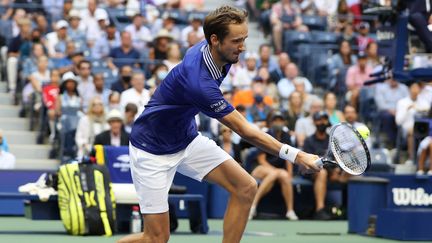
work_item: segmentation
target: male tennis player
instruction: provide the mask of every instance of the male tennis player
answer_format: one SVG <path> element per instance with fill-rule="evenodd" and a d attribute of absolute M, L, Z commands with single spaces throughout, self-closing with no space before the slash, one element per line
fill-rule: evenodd
<path fill-rule="evenodd" d="M 131 172 L 144 220 L 144 232 L 124 237 L 118 242 L 125 243 L 139 242 L 144 243 L 166 243 L 170 237 L 168 206 L 168 192 L 176 171 L 199 181 L 205 180 L 219 184 L 231 194 L 225 215 L 223 243 L 236 243 L 240 241 L 248 219 L 248 214 L 257 189 L 256 181 L 229 155 L 214 142 L 198 133 L 194 117 L 199 112 L 215 118 L 251 143 L 267 152 L 316 172 L 320 170 L 314 163 L 318 156 L 305 153 L 280 142 L 253 126 L 224 99 L 219 87 L 229 70 L 231 64 L 238 62 L 240 53 L 245 50 L 245 40 L 248 35 L 247 12 L 228 6 L 223 6 L 208 14 L 204 21 L 205 41 L 199 43 L 189 49 L 182 62 L 173 69 L 157 89 L 143 112 L 134 124 L 130 139 Z"/>

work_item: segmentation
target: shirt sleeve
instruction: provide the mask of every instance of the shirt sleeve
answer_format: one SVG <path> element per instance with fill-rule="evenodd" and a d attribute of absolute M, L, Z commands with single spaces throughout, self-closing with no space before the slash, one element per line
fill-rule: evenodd
<path fill-rule="evenodd" d="M 195 107 L 208 116 L 216 119 L 221 118 L 230 113 L 234 110 L 234 107 L 225 100 L 219 88 L 215 85 L 213 86 L 205 86 L 200 88 L 193 91 L 190 98 L 191 102 Z M 210 80 L 211 82 L 215 82 L 214 80 Z"/>

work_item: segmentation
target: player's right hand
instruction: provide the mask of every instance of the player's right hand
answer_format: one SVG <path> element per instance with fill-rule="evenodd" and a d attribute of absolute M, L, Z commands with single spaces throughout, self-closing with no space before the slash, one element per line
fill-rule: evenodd
<path fill-rule="evenodd" d="M 297 156 L 296 159 L 295 164 L 299 166 L 300 170 L 301 173 L 308 174 L 319 172 L 322 168 L 316 164 L 316 162 L 319 158 L 319 156 L 312 154 L 306 153 L 302 151 L 300 151 Z"/>

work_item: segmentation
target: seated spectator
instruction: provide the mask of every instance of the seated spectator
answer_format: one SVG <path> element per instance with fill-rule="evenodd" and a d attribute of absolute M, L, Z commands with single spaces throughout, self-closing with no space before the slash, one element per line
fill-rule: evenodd
<path fill-rule="evenodd" d="M 292 166 L 291 162 L 281 159 L 277 156 L 272 155 L 262 151 L 260 151 L 257 157 L 257 165 L 252 169 L 251 174 L 255 179 L 262 180 L 259 186 L 250 210 L 249 219 L 252 219 L 256 212 L 256 208 L 260 201 L 271 189 L 277 180 L 280 184 L 287 211 L 285 217 L 291 220 L 298 220 L 298 218 L 294 211 L 293 198 L 293 188 L 291 183 L 292 179 Z M 280 141 L 286 144 L 291 144 L 290 136 L 284 129 L 285 122 L 281 113 L 276 111 L 272 116 L 268 133 L 279 141 Z"/>
<path fill-rule="evenodd" d="M 147 105 L 147 104 L 150 99 L 150 95 L 149 91 L 145 88 L 145 77 L 143 73 L 133 73 L 131 82 L 132 86 L 133 87 L 129 89 L 124 91 L 121 95 L 120 102 L 120 110 L 124 111 L 125 108 L 128 103 L 132 103 L 136 105 L 138 108 L 138 114 L 141 114 L 144 109 L 144 106 Z"/>
<path fill-rule="evenodd" d="M 397 126 L 395 121 L 396 107 L 398 101 L 405 97 L 409 96 L 408 88 L 404 85 L 393 79 L 391 79 L 383 83 L 381 83 L 376 86 L 375 95 L 374 97 L 378 112 L 379 112 L 380 130 L 386 134 L 387 140 L 387 146 L 390 148 L 394 148 L 397 135 Z"/>
<path fill-rule="evenodd" d="M 315 16 L 319 14 L 318 10 L 313 0 L 291 0 L 292 5 L 296 6 L 296 8 L 300 9 L 300 14 L 303 15 L 313 15 Z"/>
<path fill-rule="evenodd" d="M 341 111 L 337 109 L 337 101 L 336 96 L 335 94 L 331 92 L 326 92 L 328 93 L 325 93 L 323 98 L 324 102 L 324 111 L 328 114 L 329 118 L 330 125 L 334 125 L 345 121 L 345 117 Z"/>
<path fill-rule="evenodd" d="M 50 141 L 53 141 L 55 136 L 55 120 L 57 119 L 56 110 L 56 104 L 60 91 L 59 87 L 60 79 L 60 72 L 55 69 L 51 71 L 50 78 L 50 83 L 44 86 L 42 90 L 42 97 L 43 103 L 47 110 L 48 121 L 50 133 L 49 137 Z"/>
<path fill-rule="evenodd" d="M 425 163 L 429 154 L 429 168 L 427 172 L 426 173 L 428 176 L 432 176 L 432 137 L 430 136 L 425 137 L 420 143 L 418 150 L 419 157 L 418 164 L 418 169 L 416 173 L 418 175 L 423 175 L 425 174 Z"/>
<path fill-rule="evenodd" d="M 120 67 L 120 71 L 119 80 L 111 85 L 111 90 L 116 92 L 121 93 L 125 90 L 126 90 L 132 87 L 131 84 L 131 79 L 133 70 L 131 66 L 127 65 Z"/>
<path fill-rule="evenodd" d="M 371 66 L 367 62 L 367 56 L 361 51 L 358 55 L 358 60 L 357 64 L 350 67 L 349 68 L 346 75 L 346 84 L 348 91 L 346 95 L 346 99 L 348 100 L 350 104 L 357 108 L 358 108 L 358 101 L 361 87 L 363 87 L 364 82 L 371 79 L 369 76 L 373 70 Z"/>
<path fill-rule="evenodd" d="M 302 26 L 302 20 L 300 16 L 301 10 L 295 4 L 291 3 L 291 0 L 283 0 L 273 5 L 271 10 L 270 21 L 272 28 L 273 40 L 275 48 L 275 52 L 278 53 L 282 52 L 282 37 L 284 30 L 295 30 Z"/>
<path fill-rule="evenodd" d="M 272 110 L 272 107 L 267 105 L 264 103 L 264 99 L 262 95 L 257 94 L 254 98 L 254 103 L 248 110 L 248 114 L 252 120 L 251 121 L 261 128 L 265 127 L 265 125 L 266 119 Z"/>
<path fill-rule="evenodd" d="M 108 106 L 109 100 L 109 96 L 111 92 L 111 90 L 107 88 L 105 88 L 105 82 L 104 77 L 102 73 L 98 73 L 93 75 L 94 92 L 95 92 L 93 96 L 99 96 L 103 102 L 104 104 L 104 106 Z"/>
<path fill-rule="evenodd" d="M 278 66 L 272 70 L 273 69 L 269 69 L 270 73 L 270 77 L 271 81 L 277 84 L 281 79 L 286 77 L 284 71 L 286 67 L 291 61 L 289 55 L 285 52 L 281 52 L 278 56 Z"/>
<path fill-rule="evenodd" d="M 181 32 L 180 28 L 176 24 L 176 18 L 178 18 L 175 13 L 171 13 L 167 10 L 162 16 L 162 17 L 161 21 L 156 21 L 152 26 L 152 30 L 153 36 L 155 35 L 159 35 L 163 29 L 164 33 L 163 35 L 169 35 L 172 39 L 177 40 L 181 40 Z"/>
<path fill-rule="evenodd" d="M 309 113 L 310 108 L 311 104 L 314 100 L 320 99 L 319 97 L 313 94 L 312 94 L 306 90 L 306 83 L 304 78 L 300 77 L 301 78 L 296 78 L 293 80 L 294 86 L 294 90 L 300 93 L 302 100 L 303 104 L 303 108 L 305 111 L 305 112 Z"/>
<path fill-rule="evenodd" d="M 56 22 L 55 27 L 55 31 L 47 34 L 46 37 L 46 46 L 50 58 L 62 58 L 65 56 L 66 50 L 66 42 L 70 39 L 68 35 L 67 29 L 69 26 L 68 22 L 64 20 L 60 20 Z"/>
<path fill-rule="evenodd" d="M 81 117 L 78 123 L 77 129 L 75 137 L 75 142 L 77 146 L 78 152 L 77 157 L 80 158 L 87 155 L 91 150 L 94 142 L 95 136 L 108 128 L 108 124 L 106 122 L 105 114 L 102 100 L 98 97 L 94 97 L 90 102 L 87 114 L 85 116 Z"/>
<path fill-rule="evenodd" d="M 129 134 L 131 133 L 132 127 L 134 123 L 135 119 L 135 117 L 139 116 L 141 114 L 138 114 L 138 108 L 135 104 L 131 103 L 128 103 L 125 108 L 124 117 L 125 117 L 124 124 L 124 130 Z"/>
<path fill-rule="evenodd" d="M 358 31 L 359 35 L 357 37 L 358 52 L 366 52 L 366 49 L 369 44 L 375 41 L 369 36 L 369 32 L 370 26 L 368 22 L 362 22 L 358 24 Z"/>
<path fill-rule="evenodd" d="M 313 113 L 313 123 L 317 130 L 310 136 L 308 136 L 304 142 L 303 150 L 308 153 L 312 153 L 316 154 L 320 156 L 324 156 L 327 150 L 329 141 L 329 137 L 327 133 L 327 129 L 331 126 L 328 119 L 328 116 L 324 111 Z M 324 169 L 319 172 L 310 176 L 314 182 L 315 208 L 315 212 L 314 219 L 323 220 L 328 220 L 332 218 L 325 210 L 325 200 L 327 189 L 327 178 L 328 172 Z"/>
<path fill-rule="evenodd" d="M 277 84 L 279 94 L 281 101 L 282 104 L 287 104 L 288 97 L 289 97 L 291 93 L 295 90 L 294 80 L 297 80 L 297 82 L 302 82 L 305 86 L 305 90 L 308 94 L 312 91 L 313 87 L 309 80 L 307 78 L 299 76 L 299 71 L 297 65 L 292 62 L 287 65 L 286 66 L 284 72 L 285 74 L 285 78 L 281 79 Z M 285 108 L 286 110 L 286 107 L 282 107 Z"/>
<path fill-rule="evenodd" d="M 112 23 L 106 27 L 105 32 L 105 33 L 98 38 L 95 42 L 91 49 L 91 57 L 95 59 L 103 59 L 109 56 L 111 50 L 121 45 L 120 36 L 119 32 L 118 32 L 114 23 Z"/>
<path fill-rule="evenodd" d="M 319 16 L 332 16 L 337 13 L 337 8 L 341 1 L 339 0 L 315 0 L 313 1 L 317 10 Z"/>
<path fill-rule="evenodd" d="M 154 44 L 152 48 L 150 48 L 149 53 L 149 58 L 152 60 L 158 60 L 162 61 L 167 59 L 168 57 L 168 50 L 170 45 L 174 39 L 172 35 L 165 29 L 161 29 L 158 33 L 153 41 Z"/>
<path fill-rule="evenodd" d="M 9 152 L 9 147 L 5 137 L 4 136 L 3 132 L 0 128 L 0 150 L 3 151 Z"/>
<path fill-rule="evenodd" d="M 3 133 L 0 129 L 0 170 L 13 169 L 15 168 L 15 163 L 16 159 L 14 155 L 11 153 L 7 151 L 3 150 Z"/>
<path fill-rule="evenodd" d="M 186 11 L 202 11 L 204 8 L 204 0 L 178 0 L 179 4 L 179 8 Z"/>
<path fill-rule="evenodd" d="M 130 33 L 132 38 L 133 46 L 136 50 L 140 50 L 142 52 L 148 49 L 147 44 L 153 40 L 153 39 L 152 35 L 150 31 L 144 24 L 144 19 L 142 15 L 138 13 L 132 17 L 132 23 L 125 27 L 125 31 L 129 32 Z"/>
<path fill-rule="evenodd" d="M 92 98 L 95 96 L 95 89 L 93 81 L 93 77 L 91 74 L 91 63 L 86 60 L 82 60 L 78 65 L 78 72 L 76 78 L 78 82 L 78 91 L 82 99 L 83 103 L 83 111 L 86 112 L 87 110 L 87 106 Z"/>
<path fill-rule="evenodd" d="M 299 119 L 306 116 L 306 113 L 304 109 L 303 102 L 301 95 L 298 91 L 293 91 L 295 92 L 292 92 L 288 100 L 287 110 L 285 110 L 284 114 L 284 118 L 286 122 L 286 126 L 288 127 L 290 135 L 295 135 L 294 131 L 295 129 L 295 125 L 298 119 Z"/>
<path fill-rule="evenodd" d="M 221 148 L 226 152 L 233 157 L 235 156 L 235 150 L 234 145 L 232 141 L 232 137 L 233 131 L 229 128 L 223 125 L 222 124 L 219 130 L 219 136 L 218 143 Z"/>
<path fill-rule="evenodd" d="M 332 32 L 341 33 L 350 22 L 352 22 L 352 17 L 353 19 L 352 13 L 351 13 L 346 0 L 339 0 L 337 6 L 336 12 L 332 14 L 330 14 L 329 23 L 329 28 Z M 326 1 L 320 1 L 323 2 L 328 2 Z"/>
<path fill-rule="evenodd" d="M 279 100 L 278 89 L 275 83 L 271 82 L 270 78 L 270 74 L 268 69 L 266 66 L 262 66 L 258 68 L 258 72 L 256 77 L 253 79 L 261 79 L 263 83 L 265 92 L 264 91 L 264 95 L 269 97 L 272 98 L 272 103 L 273 103 L 272 107 L 276 109 L 279 109 Z"/>
<path fill-rule="evenodd" d="M 169 44 L 167 52 L 167 59 L 162 61 L 168 68 L 170 72 L 177 64 L 179 64 L 182 60 L 181 48 L 179 44 L 175 42 Z"/>
<path fill-rule="evenodd" d="M 81 22 L 82 26 L 86 29 L 87 38 L 91 37 L 90 38 L 93 42 L 95 37 L 100 37 L 102 30 L 99 21 L 105 21 L 104 24 L 109 25 L 108 15 L 105 9 L 101 8 L 97 6 L 97 0 L 90 0 L 82 2 L 87 3 L 87 6 L 81 7 L 74 6 L 74 9 L 80 10 L 81 18 Z M 78 1 L 74 1 L 74 5 L 75 3 Z M 91 42 L 89 46 L 91 47 Z"/>
<path fill-rule="evenodd" d="M 335 53 L 332 57 L 328 59 L 327 64 L 327 68 L 330 73 L 330 81 L 328 85 L 328 88 L 340 94 L 344 94 L 346 91 L 346 87 L 345 83 L 346 73 L 349 67 L 357 63 L 357 58 L 352 52 L 350 43 L 346 40 L 342 40 L 339 45 L 339 49 L 338 53 Z"/>
<path fill-rule="evenodd" d="M 119 69 L 124 66 L 129 65 L 127 66 L 139 67 L 139 62 L 140 54 L 134 47 L 133 49 L 131 35 L 128 31 L 123 31 L 121 34 L 121 45 L 118 47 L 114 47 L 110 52 L 108 62 L 108 67 L 112 69 L 112 70 Z"/>
<path fill-rule="evenodd" d="M 354 127 L 357 127 L 364 126 L 366 125 L 358 121 L 358 114 L 354 106 L 348 104 L 344 107 L 344 111 L 343 114 L 346 120 L 346 122 L 350 124 Z"/>
<path fill-rule="evenodd" d="M 251 84 L 251 88 L 247 90 L 242 90 L 235 92 L 235 93 L 232 98 L 232 103 L 235 108 L 238 105 L 242 105 L 248 108 L 249 107 L 253 105 L 255 101 L 255 96 L 258 95 L 262 96 L 263 98 L 264 103 L 269 106 L 272 107 L 273 103 L 273 101 L 272 97 L 266 96 L 265 93 L 265 85 L 264 85 L 262 80 L 260 79 L 254 79 L 252 83 Z"/>
<path fill-rule="evenodd" d="M 45 56 L 46 54 L 44 47 L 41 43 L 33 43 L 32 48 L 31 55 L 23 60 L 21 74 L 20 76 L 25 80 L 28 79 L 31 74 L 37 71 L 38 67 L 38 58 L 42 56 Z M 48 61 L 48 67 L 52 69 L 53 65 L 52 61 Z"/>
<path fill-rule="evenodd" d="M 272 57 L 271 52 L 271 46 L 268 44 L 261 44 L 259 48 L 259 57 L 256 64 L 258 68 L 264 66 L 268 68 L 268 70 L 273 70 L 277 68 L 278 66 L 278 64 L 276 60 Z"/>
<path fill-rule="evenodd" d="M 408 154 L 412 164 L 414 160 L 414 141 L 413 132 L 415 117 L 423 113 L 426 114 L 430 108 L 430 104 L 418 98 L 421 91 L 421 87 L 419 83 L 412 83 L 409 88 L 409 96 L 403 98 L 398 101 L 396 106 L 395 115 L 395 120 L 396 124 L 403 130 L 398 132 L 402 133 L 402 139 L 406 140 L 408 147 Z"/>
<path fill-rule="evenodd" d="M 306 117 L 299 118 L 296 122 L 295 127 L 295 131 L 297 146 L 300 148 L 302 148 L 304 144 L 305 139 L 310 136 L 311 136 L 315 133 L 316 129 L 313 118 L 313 114 L 314 114 L 320 111 L 323 111 L 323 101 L 320 99 L 316 99 L 314 100 L 313 100 L 310 106 L 309 115 Z"/>
<path fill-rule="evenodd" d="M 146 84 L 149 88 L 150 92 L 150 96 L 153 95 L 153 94 L 155 90 L 165 78 L 168 74 L 169 73 L 168 68 L 164 63 L 160 64 L 155 65 L 155 66 L 152 72 L 152 76 L 147 80 Z"/>
<path fill-rule="evenodd" d="M 235 88 L 241 90 L 245 90 L 250 88 L 253 78 L 255 78 L 256 77 L 258 73 L 258 69 L 256 65 L 258 57 L 258 54 L 257 54 L 253 52 L 246 52 L 244 57 L 245 61 L 245 67 L 241 67 L 235 74 L 232 80 L 232 83 Z"/>
<path fill-rule="evenodd" d="M 36 71 L 32 73 L 29 77 L 30 82 L 26 84 L 22 91 L 23 101 L 24 104 L 29 104 L 32 100 L 34 102 L 34 107 L 31 107 L 35 110 L 39 110 L 41 106 L 42 87 L 50 82 L 50 71 L 48 68 L 48 59 L 45 55 L 38 58 L 38 66 Z"/>
<path fill-rule="evenodd" d="M 113 109 L 115 109 L 119 110 L 120 108 L 120 93 L 113 91 L 109 96 L 109 100 L 108 107 L 107 111 L 109 111 Z"/>
<path fill-rule="evenodd" d="M 80 23 L 81 19 L 79 11 L 74 9 L 70 11 L 68 20 L 69 22 L 68 35 L 72 41 L 73 41 L 80 45 L 80 46 L 87 45 L 86 40 L 86 34 L 82 27 L 81 28 Z"/>
<path fill-rule="evenodd" d="M 367 44 L 366 49 L 366 54 L 368 58 L 368 63 L 374 70 L 382 65 L 380 58 L 378 55 L 378 44 L 375 42 L 371 42 Z"/>
<path fill-rule="evenodd" d="M 181 33 L 181 40 L 183 47 L 184 47 L 188 48 L 189 46 L 188 42 L 189 38 L 189 34 L 190 35 L 194 34 L 195 36 L 194 37 L 200 40 L 202 40 L 206 37 L 204 37 L 204 33 L 202 25 L 203 20 L 202 17 L 197 14 L 191 14 L 189 17 L 189 25 L 182 30 Z"/>
<path fill-rule="evenodd" d="M 120 146 L 129 146 L 129 134 L 124 131 L 123 126 L 123 118 L 119 110 L 111 110 L 108 114 L 106 120 L 109 125 L 109 130 L 104 131 L 95 136 L 94 145 L 99 145 Z"/>

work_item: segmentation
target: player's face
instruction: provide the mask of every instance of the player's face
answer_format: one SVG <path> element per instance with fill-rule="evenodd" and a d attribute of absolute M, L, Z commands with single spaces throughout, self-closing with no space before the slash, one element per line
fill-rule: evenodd
<path fill-rule="evenodd" d="M 239 59 L 239 55 L 245 50 L 245 41 L 248 36 L 248 28 L 246 22 L 241 24 L 233 24 L 229 25 L 229 33 L 222 42 L 218 42 L 217 49 L 216 49 L 220 57 L 222 62 L 227 63 L 234 64 L 232 63 L 237 63 Z"/>

